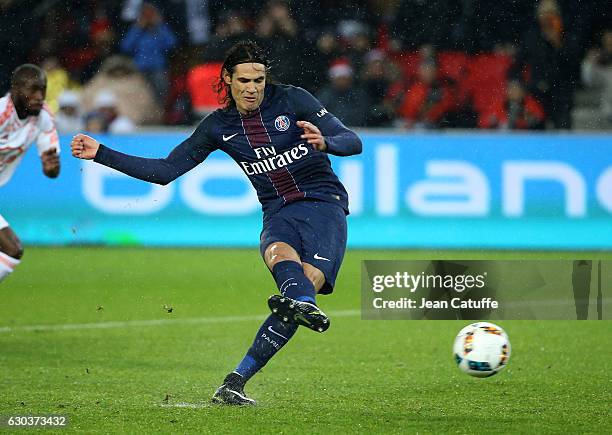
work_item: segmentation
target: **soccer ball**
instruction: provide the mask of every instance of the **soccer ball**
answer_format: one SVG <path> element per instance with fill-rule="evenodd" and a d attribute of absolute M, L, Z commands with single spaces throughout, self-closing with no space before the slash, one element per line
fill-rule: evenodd
<path fill-rule="evenodd" d="M 486 322 L 477 322 L 464 327 L 458 334 L 455 339 L 453 349 L 455 360 L 460 370 L 469 375 L 482 378 L 492 376 L 502 370 L 506 365 L 509 359 L 511 351 L 510 343 L 507 335 L 502 328 L 494 324 Z"/>

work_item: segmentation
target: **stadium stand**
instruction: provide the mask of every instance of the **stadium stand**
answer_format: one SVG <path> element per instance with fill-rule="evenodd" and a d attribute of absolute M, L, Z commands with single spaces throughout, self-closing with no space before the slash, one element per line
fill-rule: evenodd
<path fill-rule="evenodd" d="M 9 54 L 10 62 L 0 68 L 0 94 L 7 91 L 10 72 L 18 64 L 28 62 L 43 64 L 47 59 L 58 59 L 60 67 L 68 73 L 71 87 L 86 86 L 107 58 L 119 53 L 127 34 L 143 25 L 141 10 L 151 3 L 159 12 L 158 21 L 166 23 L 179 42 L 168 54 L 167 96 L 154 95 L 164 109 L 164 115 L 156 118 L 166 125 L 192 123 L 218 106 L 214 93 L 208 92 L 208 83 L 220 72 L 214 70 L 225 49 L 238 39 L 249 38 L 256 40 L 280 60 L 273 70 L 281 81 L 290 76 L 292 82 L 316 94 L 329 84 L 328 69 L 340 59 L 347 59 L 354 71 L 354 86 L 363 88 L 370 94 L 375 87 L 366 81 L 369 52 L 383 52 L 393 87 L 376 104 L 379 115 L 368 113 L 366 126 L 402 126 L 402 102 L 406 100 L 405 92 L 414 86 L 419 68 L 425 57 L 434 58 L 439 70 L 437 79 L 452 92 L 455 100 L 446 122 L 436 124 L 435 128 L 478 127 L 477 118 L 498 108 L 505 95 L 507 80 L 520 78 L 526 85 L 528 92 L 553 114 L 547 113 L 544 127 L 569 126 L 574 122 L 578 128 L 609 128 L 597 109 L 603 90 L 581 81 L 580 66 L 590 48 L 597 45 L 610 20 L 605 0 L 584 0 L 578 8 L 573 2 L 564 0 L 516 1 L 493 6 L 487 2 L 434 0 L 426 4 L 412 0 L 395 0 L 387 2 L 348 0 L 340 6 L 328 0 L 310 1 L 307 7 L 295 0 L 270 0 L 264 3 L 246 0 L 204 2 L 196 12 L 176 2 L 150 1 L 92 0 L 75 5 L 67 0 L 46 1 L 24 0 L 0 2 L 0 49 Z M 566 78 L 567 86 L 551 82 L 554 89 L 545 89 L 533 80 L 556 69 L 549 61 L 563 64 L 557 76 Z M 40 31 L 26 37 L 13 29 L 26 24 L 35 25 Z M 438 15 L 434 24 L 427 18 L 432 10 L 445 12 Z M 572 121 L 566 122 L 564 111 L 573 108 Z M 551 96 L 562 103 L 562 108 L 551 106 Z M 547 53 L 545 59 L 534 57 L 537 52 Z M 538 48 L 535 42 L 551 46 Z"/>

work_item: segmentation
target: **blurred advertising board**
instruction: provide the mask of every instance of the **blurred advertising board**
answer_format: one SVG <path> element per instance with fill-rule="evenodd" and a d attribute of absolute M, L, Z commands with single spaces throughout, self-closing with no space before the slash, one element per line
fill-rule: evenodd
<path fill-rule="evenodd" d="M 363 154 L 347 158 L 331 157 L 334 168 L 350 193 L 349 245 L 353 247 L 379 248 L 593 249 L 612 249 L 612 136 L 604 134 L 550 133 L 527 134 L 497 133 L 378 133 L 369 131 L 360 133 L 364 143 Z M 219 151 L 212 154 L 204 163 L 167 186 L 159 186 L 132 179 L 95 163 L 80 161 L 70 156 L 70 136 L 62 136 L 62 172 L 57 180 L 44 178 L 36 151 L 30 150 L 11 181 L 0 189 L 0 211 L 26 244 L 134 244 L 152 246 L 255 246 L 259 239 L 261 212 L 255 193 L 239 166 Z M 163 157 L 189 133 L 164 132 L 96 138 L 123 152 L 150 157 Z"/>

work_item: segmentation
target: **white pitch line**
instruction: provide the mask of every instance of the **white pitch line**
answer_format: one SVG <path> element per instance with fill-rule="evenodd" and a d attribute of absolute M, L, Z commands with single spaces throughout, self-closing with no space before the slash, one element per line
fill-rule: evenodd
<path fill-rule="evenodd" d="M 117 321 L 86 323 L 73 323 L 65 324 L 2 326 L 0 328 L 0 333 L 31 332 L 65 331 L 95 329 L 115 329 L 136 327 L 166 326 L 192 324 L 210 324 L 227 323 L 247 321 L 261 321 L 267 316 L 263 315 L 249 315 L 247 316 L 202 317 L 200 318 L 157 319 L 122 321 Z M 346 310 L 342 311 L 329 312 L 330 317 L 351 317 L 360 315 L 360 310 Z"/>

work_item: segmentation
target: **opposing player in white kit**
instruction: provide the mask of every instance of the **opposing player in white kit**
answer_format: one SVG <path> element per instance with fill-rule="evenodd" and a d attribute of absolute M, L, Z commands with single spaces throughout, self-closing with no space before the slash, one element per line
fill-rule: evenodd
<path fill-rule="evenodd" d="M 19 163 L 32 143 L 36 141 L 39 155 L 41 159 L 43 172 L 47 177 L 54 178 L 58 176 L 60 171 L 59 150 L 59 141 L 52 114 L 44 104 L 46 94 L 47 80 L 43 70 L 33 64 L 25 64 L 16 68 L 12 75 L 10 92 L 0 99 L 0 187 L 9 181 Z M 10 227 L 4 218 L 0 214 L 0 282 L 20 263 L 23 252 L 20 240 Z M 0 202 L 4 208 L 11 205 Z"/>

